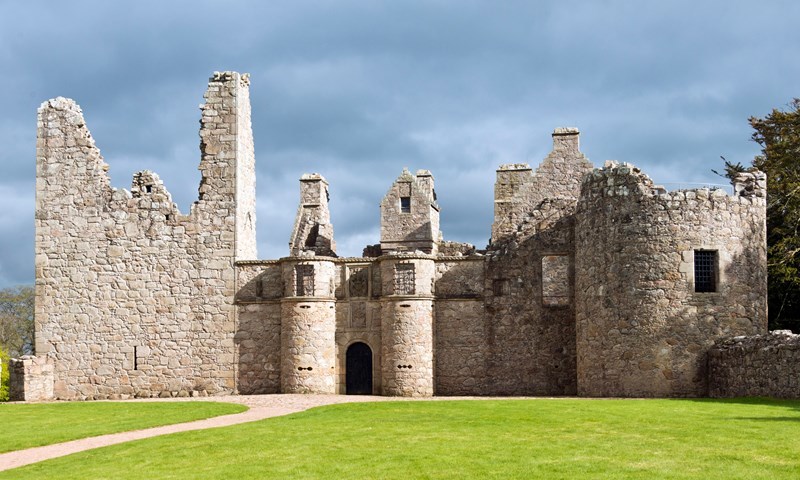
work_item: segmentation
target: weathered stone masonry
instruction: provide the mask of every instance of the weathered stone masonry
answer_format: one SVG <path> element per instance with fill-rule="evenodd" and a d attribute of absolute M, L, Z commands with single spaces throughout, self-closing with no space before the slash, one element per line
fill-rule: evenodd
<path fill-rule="evenodd" d="M 111 189 L 102 158 L 74 101 L 58 98 L 44 103 L 39 112 L 36 227 L 36 356 L 13 364 L 18 399 L 68 399 L 272 393 L 367 393 L 404 396 L 472 395 L 700 396 L 709 393 L 708 351 L 715 342 L 731 336 L 766 334 L 765 178 L 758 171 L 738 178 L 732 196 L 722 190 L 706 189 L 666 192 L 633 166 L 611 162 L 597 170 L 580 151 L 577 129 L 555 129 L 552 151 L 535 171 L 526 164 L 502 165 L 497 172 L 491 242 L 485 250 L 443 239 L 432 173 L 403 170 L 380 204 L 381 239 L 359 258 L 338 258 L 329 209 L 328 184 L 319 173 L 300 178 L 300 200 L 287 258 L 258 261 L 255 249 L 255 173 L 248 76 L 228 71 L 212 75 L 202 108 L 199 198 L 186 216 L 178 211 L 156 173 L 137 172 L 130 191 Z M 727 389 L 711 381 L 713 393 L 720 396 Z"/>
<path fill-rule="evenodd" d="M 248 75 L 221 72 L 210 79 L 201 121 L 201 181 L 198 199 L 187 216 L 179 212 L 156 174 L 149 172 L 136 173 L 131 191 L 111 189 L 105 163 L 86 126 L 79 107 L 72 101 L 61 97 L 44 103 L 39 111 L 37 151 L 36 242 L 36 353 L 54 358 L 54 398 L 99 398 L 127 396 L 177 395 L 230 393 L 237 389 L 234 338 L 236 321 L 233 300 L 236 287 L 235 258 L 255 258 L 254 160 L 249 118 Z"/>

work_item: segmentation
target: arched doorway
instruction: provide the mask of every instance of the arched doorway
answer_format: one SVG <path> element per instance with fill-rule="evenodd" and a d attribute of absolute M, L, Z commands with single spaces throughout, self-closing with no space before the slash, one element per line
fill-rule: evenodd
<path fill-rule="evenodd" d="M 351 395 L 372 395 L 372 352 L 370 348 L 367 344 L 361 342 L 357 342 L 348 347 L 346 354 L 346 394 Z"/>

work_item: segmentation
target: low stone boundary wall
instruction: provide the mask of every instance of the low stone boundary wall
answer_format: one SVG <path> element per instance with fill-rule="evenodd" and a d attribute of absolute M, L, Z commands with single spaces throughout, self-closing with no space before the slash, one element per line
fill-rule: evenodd
<path fill-rule="evenodd" d="M 52 400 L 54 396 L 53 390 L 54 384 L 54 361 L 49 357 L 44 355 L 40 356 L 27 355 L 17 359 L 10 359 L 9 364 L 9 401 L 41 401 Z"/>
<path fill-rule="evenodd" d="M 709 396 L 713 398 L 762 396 L 766 397 L 794 399 L 800 398 L 800 335 L 793 334 L 788 330 L 777 330 L 765 335 L 735 337 L 719 341 L 710 349 L 708 357 L 709 387 Z"/>

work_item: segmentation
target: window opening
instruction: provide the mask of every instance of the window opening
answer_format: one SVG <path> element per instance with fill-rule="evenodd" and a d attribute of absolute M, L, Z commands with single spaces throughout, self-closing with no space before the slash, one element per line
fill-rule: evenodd
<path fill-rule="evenodd" d="M 255 290 L 256 297 L 260 298 L 264 296 L 264 278 L 260 277 L 256 280 L 255 285 Z"/>
<path fill-rule="evenodd" d="M 509 285 L 507 279 L 494 279 L 492 283 L 493 296 L 503 296 L 507 294 Z"/>
<path fill-rule="evenodd" d="M 695 250 L 694 257 L 695 292 L 716 292 L 716 256 L 717 252 L 709 250 Z"/>
<path fill-rule="evenodd" d="M 401 213 L 411 213 L 411 198 L 409 197 L 400 197 L 400 201 Z"/>
<path fill-rule="evenodd" d="M 152 193 L 152 185 L 146 185 L 145 187 L 146 193 Z"/>
<path fill-rule="evenodd" d="M 415 273 L 414 264 L 409 263 L 395 264 L 394 293 L 398 295 L 411 295 L 415 294 Z"/>
<path fill-rule="evenodd" d="M 138 370 L 138 347 L 136 346 L 133 347 L 134 351 L 133 353 L 134 361 L 134 370 Z"/>
<path fill-rule="evenodd" d="M 296 296 L 314 296 L 314 265 L 298 265 L 295 267 L 296 279 Z"/>

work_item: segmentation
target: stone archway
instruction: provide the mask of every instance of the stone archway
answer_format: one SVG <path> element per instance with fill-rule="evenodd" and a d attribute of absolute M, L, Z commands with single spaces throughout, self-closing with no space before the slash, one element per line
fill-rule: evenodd
<path fill-rule="evenodd" d="M 356 342 L 348 347 L 346 354 L 346 367 L 345 371 L 346 379 L 346 394 L 351 395 L 371 395 L 373 387 L 372 374 L 372 350 L 366 343 L 360 342 Z"/>

